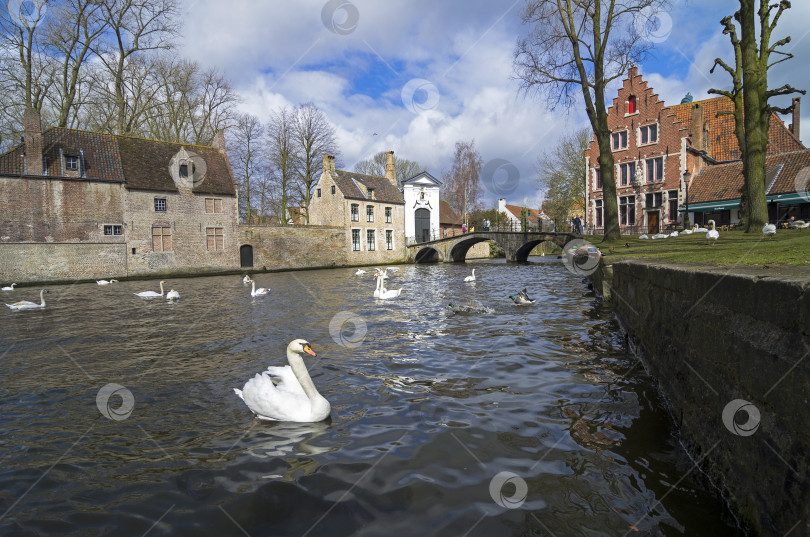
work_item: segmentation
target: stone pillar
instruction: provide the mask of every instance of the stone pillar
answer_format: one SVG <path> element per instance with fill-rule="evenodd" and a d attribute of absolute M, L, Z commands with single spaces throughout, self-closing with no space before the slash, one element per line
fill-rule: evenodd
<path fill-rule="evenodd" d="M 43 159 L 41 122 L 39 113 L 31 108 L 27 108 L 24 113 L 24 138 L 25 160 L 26 175 L 43 175 Z"/>
<path fill-rule="evenodd" d="M 386 163 L 385 176 L 394 186 L 398 188 L 395 166 L 394 165 L 394 151 L 386 151 Z"/>
<path fill-rule="evenodd" d="M 703 110 L 700 104 L 694 104 L 692 110 L 692 126 L 691 130 L 692 138 L 692 144 L 693 148 L 700 150 L 704 149 L 703 140 L 704 129 Z"/>
<path fill-rule="evenodd" d="M 794 136 L 797 140 L 800 140 L 800 97 L 794 97 L 792 100 L 792 118 L 791 131 Z"/>

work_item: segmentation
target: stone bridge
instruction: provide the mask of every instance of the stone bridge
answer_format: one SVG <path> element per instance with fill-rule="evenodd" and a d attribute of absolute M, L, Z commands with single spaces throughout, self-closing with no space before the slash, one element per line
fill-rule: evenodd
<path fill-rule="evenodd" d="M 478 231 L 414 244 L 407 245 L 408 261 L 418 263 L 443 262 L 464 262 L 469 249 L 477 243 L 485 241 L 495 241 L 504 251 L 507 262 L 525 262 L 533 248 L 544 241 L 551 241 L 562 248 L 570 241 L 579 237 L 571 233 L 539 232 L 523 232 Z"/>

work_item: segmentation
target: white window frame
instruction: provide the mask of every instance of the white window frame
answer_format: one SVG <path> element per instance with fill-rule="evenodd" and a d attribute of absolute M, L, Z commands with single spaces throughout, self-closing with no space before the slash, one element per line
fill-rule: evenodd
<path fill-rule="evenodd" d="M 611 134 L 611 145 L 614 152 L 628 149 L 629 141 L 629 137 L 627 129 L 622 131 L 618 131 Z M 616 140 L 620 141 L 618 147 L 617 145 Z M 623 146 L 620 145 L 622 141 L 625 142 Z"/>
<path fill-rule="evenodd" d="M 638 141 L 637 145 L 640 146 L 652 145 L 658 143 L 659 136 L 657 123 L 654 123 L 645 125 L 639 127 L 638 132 Z M 651 128 L 655 128 L 655 133 L 656 135 L 654 140 L 650 139 L 649 134 Z M 643 134 L 645 131 L 647 134 L 648 139 L 645 143 L 643 140 Z"/>
<path fill-rule="evenodd" d="M 366 232 L 367 247 L 367 251 L 376 251 L 376 229 L 367 229 Z"/>
<path fill-rule="evenodd" d="M 355 228 L 351 228 L 352 238 L 352 251 L 362 251 L 362 242 L 360 234 L 361 229 Z M 356 231 L 357 242 L 354 241 Z"/>
<path fill-rule="evenodd" d="M 386 249 L 390 251 L 390 250 L 394 250 L 394 234 L 392 229 L 386 229 L 385 231 L 386 245 Z M 389 240 L 390 237 L 390 242 Z"/>

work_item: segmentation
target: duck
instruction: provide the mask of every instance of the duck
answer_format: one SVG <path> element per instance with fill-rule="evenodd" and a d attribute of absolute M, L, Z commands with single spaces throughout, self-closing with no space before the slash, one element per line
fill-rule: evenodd
<path fill-rule="evenodd" d="M 261 287 L 257 289 L 254 280 L 251 280 L 252 287 L 251 294 L 252 297 L 261 296 L 267 295 L 270 289 Z"/>
<path fill-rule="evenodd" d="M 118 282 L 118 280 L 114 279 L 110 279 L 112 280 L 98 280 L 95 282 L 99 285 L 107 285 Z"/>
<path fill-rule="evenodd" d="M 643 234 L 638 237 L 639 240 L 646 240 L 650 238 L 645 234 Z"/>
<path fill-rule="evenodd" d="M 179 299 L 180 297 L 180 293 L 173 289 L 166 294 L 166 299 L 168 300 Z"/>
<path fill-rule="evenodd" d="M 716 244 L 716 242 L 719 238 L 719 232 L 715 228 L 715 224 L 714 220 L 709 220 L 708 224 L 711 226 L 711 230 L 707 231 L 706 237 L 707 243 L 712 244 Z"/>
<path fill-rule="evenodd" d="M 367 271 L 362 269 L 358 269 L 355 273 L 355 275 L 363 275 L 367 273 Z"/>
<path fill-rule="evenodd" d="M 776 226 L 773 224 L 768 223 L 770 224 L 765 224 L 762 229 L 763 237 L 773 237 L 776 233 Z"/>
<path fill-rule="evenodd" d="M 508 298 L 512 299 L 515 304 L 520 305 L 525 305 L 532 304 L 536 301 L 528 296 L 526 288 L 525 288 L 516 295 L 518 296 L 509 296 Z"/>
<path fill-rule="evenodd" d="M 13 304 L 6 304 L 11 310 L 16 311 L 38 309 L 44 309 L 46 305 L 44 298 L 44 294 L 50 292 L 46 290 L 41 290 L 40 297 L 41 303 L 38 304 L 30 301 L 20 301 Z"/>
<path fill-rule="evenodd" d="M 163 281 L 159 282 L 161 292 L 159 293 L 152 291 L 146 291 L 135 293 L 135 295 L 144 298 L 151 298 L 165 295 L 164 292 L 163 285 L 167 282 Z"/>
<path fill-rule="evenodd" d="M 253 281 L 250 277 L 250 276 L 246 274 L 243 278 L 243 284 L 248 284 L 252 282 Z"/>
<path fill-rule="evenodd" d="M 472 282 L 476 281 L 475 274 L 475 268 L 472 269 L 472 273 L 471 275 L 464 278 L 464 282 Z"/>
<path fill-rule="evenodd" d="M 14 286 L 18 284 L 15 283 L 11 283 L 10 286 L 2 287 L 2 291 L 12 291 L 14 290 Z"/>
<path fill-rule="evenodd" d="M 304 353 L 317 357 L 309 342 L 304 339 L 294 339 L 287 347 L 287 360 L 289 365 L 281 367 L 268 367 L 263 373 L 258 373 L 246 382 L 242 389 L 234 388 L 235 394 L 244 402 L 257 418 L 268 421 L 311 423 L 326 420 L 331 414 L 331 405 L 316 389 L 302 357 Z"/>

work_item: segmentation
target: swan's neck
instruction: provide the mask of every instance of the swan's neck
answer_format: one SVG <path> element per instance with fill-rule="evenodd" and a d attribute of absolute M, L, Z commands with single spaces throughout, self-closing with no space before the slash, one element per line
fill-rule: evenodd
<path fill-rule="evenodd" d="M 322 397 L 314 386 L 305 364 L 302 358 L 298 353 L 288 350 L 287 353 L 287 359 L 292 371 L 296 377 L 304 392 L 311 401 Z"/>
<path fill-rule="evenodd" d="M 163 295 L 164 293 L 163 283 L 161 281 L 160 283 L 160 295 Z"/>
<path fill-rule="evenodd" d="M 252 287 L 252 292 L 255 293 L 255 281 L 251 281 Z"/>
<path fill-rule="evenodd" d="M 41 290 L 40 296 L 41 300 L 41 306 L 45 307 L 44 294 L 44 290 Z"/>

